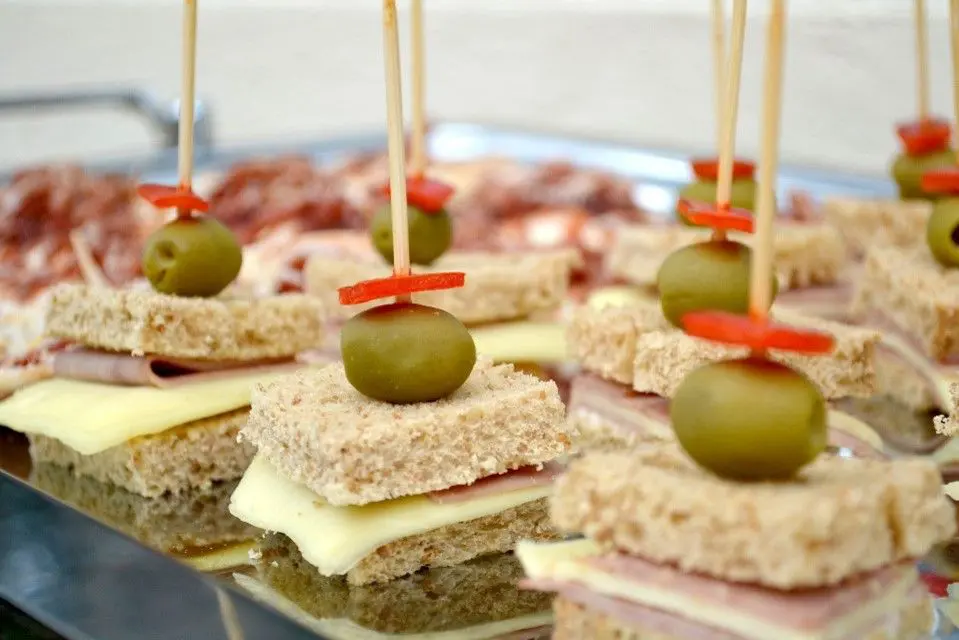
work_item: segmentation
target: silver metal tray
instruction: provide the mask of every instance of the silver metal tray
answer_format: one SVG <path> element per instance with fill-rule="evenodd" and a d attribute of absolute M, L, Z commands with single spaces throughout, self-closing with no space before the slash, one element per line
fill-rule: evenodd
<path fill-rule="evenodd" d="M 31 483 L 23 438 L 0 428 L 0 597 L 70 640 L 162 639 L 167 640 L 266 638 L 280 640 L 318 637 L 314 633 L 258 603 L 236 588 L 229 573 L 221 577 L 201 574 L 101 522 L 102 515 L 79 512 L 69 497 L 48 494 Z M 683 153 L 644 149 L 616 143 L 467 123 L 442 123 L 432 127 L 429 143 L 432 157 L 441 161 L 456 161 L 494 155 L 531 163 L 560 159 L 613 172 L 634 181 L 636 200 L 651 212 L 671 212 L 677 188 L 691 178 Z M 238 160 L 299 152 L 323 162 L 384 147 L 385 134 L 375 132 L 288 146 L 261 146 L 220 150 L 208 145 L 197 153 L 197 170 L 219 170 Z M 778 184 L 782 194 L 799 188 L 819 197 L 834 194 L 877 196 L 892 194 L 892 184 L 882 178 L 785 167 Z M 175 181 L 175 151 L 168 149 L 152 156 L 117 160 L 90 166 L 96 170 L 139 174 L 144 180 Z M 943 618 L 939 638 L 959 638 Z M 230 636 L 227 629 L 235 623 L 242 629 L 242 636 Z"/>

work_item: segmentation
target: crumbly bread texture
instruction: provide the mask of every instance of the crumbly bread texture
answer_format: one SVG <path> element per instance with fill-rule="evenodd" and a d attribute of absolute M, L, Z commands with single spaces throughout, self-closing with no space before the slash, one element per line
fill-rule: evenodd
<path fill-rule="evenodd" d="M 881 314 L 882 318 L 911 339 L 926 356 L 939 361 L 959 354 L 959 269 L 945 268 L 933 259 L 927 246 L 923 244 L 914 247 L 874 246 L 866 254 L 864 268 L 852 306 L 852 313 L 856 318 L 868 323 L 872 321 L 871 315 Z"/>
<path fill-rule="evenodd" d="M 444 309 L 469 325 L 520 319 L 540 312 L 558 309 L 567 295 L 571 270 L 581 262 L 580 254 L 571 250 L 508 254 L 450 252 L 428 267 L 416 267 L 415 272 L 461 271 L 466 273 L 465 286 L 455 289 L 417 294 L 416 302 Z M 354 258 L 337 258 L 317 254 L 310 258 L 305 268 L 306 291 L 322 299 L 334 315 L 345 318 L 376 304 L 344 306 L 339 304 L 337 289 L 359 281 L 388 276 L 391 270 L 383 261 L 361 261 Z"/>
<path fill-rule="evenodd" d="M 552 519 L 561 531 L 583 533 L 604 548 L 736 582 L 752 582 L 783 589 L 834 585 L 849 577 L 903 560 L 921 557 L 936 544 L 949 540 L 956 532 L 954 508 L 942 492 L 942 479 L 934 463 L 920 459 L 876 460 L 823 456 L 801 471 L 795 479 L 784 483 L 742 483 L 723 480 L 700 469 L 675 444 L 658 444 L 623 452 L 593 453 L 572 462 L 567 473 L 557 481 L 552 504 Z"/>
<path fill-rule="evenodd" d="M 636 429 L 621 427 L 614 422 L 597 413 L 584 409 L 569 410 L 567 419 L 575 430 L 575 436 L 573 452 L 616 450 L 630 448 L 651 440 L 659 441 L 672 439 L 669 433 L 670 427 L 664 424 L 662 430 L 640 431 Z"/>
<path fill-rule="evenodd" d="M 153 498 L 146 498 L 87 477 L 77 477 L 68 468 L 51 464 L 35 464 L 30 478 L 34 486 L 58 498 L 153 548 L 170 553 L 186 554 L 204 548 L 253 540 L 260 534 L 259 530 L 231 516 L 227 508 L 236 482 L 217 483 L 207 489 Z"/>
<path fill-rule="evenodd" d="M 935 420 L 935 429 L 937 433 L 954 436 L 959 434 L 959 383 L 954 383 L 950 385 L 950 389 L 953 405 L 952 409 L 948 415 L 942 416 L 937 416 Z"/>
<path fill-rule="evenodd" d="M 915 411 L 926 411 L 934 409 L 937 403 L 935 395 L 927 378 L 900 358 L 881 348 L 877 350 L 875 361 L 876 387 L 876 394 L 890 398 L 906 407 Z"/>
<path fill-rule="evenodd" d="M 29 434 L 31 459 L 36 463 L 48 463 L 69 468 L 76 475 L 115 485 L 132 493 L 151 498 L 169 494 L 177 495 L 192 489 L 208 489 L 216 482 L 240 478 L 252 460 L 255 450 L 250 444 L 238 442 L 238 434 L 247 417 L 248 411 L 244 409 L 188 423 L 157 434 L 137 438 L 93 455 L 82 455 L 54 438 Z"/>
<path fill-rule="evenodd" d="M 783 288 L 789 289 L 832 284 L 838 281 L 840 274 L 847 262 L 848 256 L 841 237 L 835 229 L 824 223 L 780 224 L 774 231 L 773 262 Z M 611 275 L 639 286 L 655 286 L 658 271 L 664 260 L 677 249 L 709 239 L 709 231 L 679 225 L 651 226 L 626 227 L 618 232 L 615 243 L 608 256 L 607 267 Z M 732 233 L 729 238 L 750 245 L 751 235 Z"/>
<path fill-rule="evenodd" d="M 348 383 L 341 363 L 314 370 L 305 370 L 254 389 L 250 419 L 240 435 L 254 444 L 281 474 L 306 486 L 333 505 L 363 504 L 445 489 L 523 466 L 540 464 L 562 455 L 569 449 L 572 439 L 555 383 L 515 371 L 511 365 L 495 365 L 481 359 L 465 384 L 450 397 L 426 404 L 394 405 L 365 398 Z"/>
<path fill-rule="evenodd" d="M 567 332 L 568 349 L 583 369 L 611 381 L 631 385 L 637 391 L 671 397 L 687 373 L 704 364 L 747 355 L 748 349 L 727 346 L 690 337 L 667 323 L 657 302 L 637 302 L 627 307 L 609 307 L 598 310 L 580 306 L 574 313 Z M 772 352 L 771 357 L 798 369 L 818 385 L 827 399 L 868 396 L 875 391 L 875 355 L 880 336 L 878 332 L 807 316 L 785 310 L 776 310 L 776 319 L 788 324 L 819 330 L 832 334 L 837 340 L 833 352 L 826 356 L 809 356 Z"/>
<path fill-rule="evenodd" d="M 836 228 L 854 256 L 861 256 L 873 245 L 913 246 L 924 242 L 925 228 L 933 205 L 929 202 L 922 200 L 910 200 L 906 201 L 891 199 L 886 200 L 835 197 L 825 199 L 821 207 L 821 211 L 826 221 Z"/>
<path fill-rule="evenodd" d="M 490 555 L 451 567 L 435 568 L 385 583 L 351 587 L 342 577 L 324 577 L 303 559 L 296 547 L 284 536 L 268 535 L 261 547 L 263 554 L 257 565 L 258 576 L 263 582 L 291 600 L 306 612 L 317 619 L 346 618 L 365 628 L 387 634 L 409 634 L 447 631 L 549 611 L 552 598 L 551 594 L 518 589 L 518 583 L 524 576 L 521 564 L 510 554 Z"/>
<path fill-rule="evenodd" d="M 688 640 L 688 636 L 682 637 L 654 629 L 646 629 L 584 606 L 568 598 L 560 596 L 554 600 L 554 640 Z M 912 640 L 928 637 L 933 625 L 933 603 L 930 597 L 907 598 L 898 612 L 898 628 L 892 628 L 887 624 L 881 624 L 865 635 L 856 636 L 854 640 Z M 725 640 L 736 640 L 741 636 L 724 633 L 721 637 Z"/>
<path fill-rule="evenodd" d="M 257 299 L 228 297 L 204 298 L 177 297 L 139 289 L 99 289 L 85 285 L 65 284 L 55 287 L 47 315 L 46 332 L 49 336 L 71 340 L 85 346 L 140 355 L 151 354 L 173 357 L 214 360 L 249 360 L 290 357 L 300 352 L 321 346 L 323 342 L 325 313 L 322 302 L 307 295 L 280 295 Z"/>

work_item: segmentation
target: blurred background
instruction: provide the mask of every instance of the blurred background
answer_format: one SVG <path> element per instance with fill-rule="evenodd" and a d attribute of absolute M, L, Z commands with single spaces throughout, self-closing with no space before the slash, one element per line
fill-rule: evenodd
<path fill-rule="evenodd" d="M 577 133 L 687 151 L 709 149 L 715 136 L 709 0 L 426 0 L 429 114 L 433 119 L 482 121 Z M 385 127 L 380 20 L 381 3 L 376 0 L 200 0 L 197 92 L 213 111 L 217 144 L 298 141 Z M 782 149 L 786 162 L 841 168 L 866 173 L 883 172 L 897 145 L 892 128 L 895 120 L 912 117 L 915 107 L 913 4 L 906 0 L 791 0 L 787 52 L 786 100 Z M 177 97 L 180 66 L 180 0 L 0 0 L 0 92 L 5 96 L 70 88 L 127 86 L 151 89 L 166 100 Z M 151 150 L 157 134 L 135 116 L 117 109 L 86 109 L 63 112 L 0 112 L 0 170 L 56 158 L 106 158 Z M 755 152 L 759 129 L 764 0 L 751 1 L 738 140 L 744 153 Z M 938 113 L 952 117 L 946 0 L 928 0 L 933 105 Z"/>

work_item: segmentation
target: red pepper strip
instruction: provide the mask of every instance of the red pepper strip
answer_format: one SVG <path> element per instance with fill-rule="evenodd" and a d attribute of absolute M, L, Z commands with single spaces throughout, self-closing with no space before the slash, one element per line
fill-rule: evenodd
<path fill-rule="evenodd" d="M 702 180 L 717 181 L 719 176 L 719 160 L 710 158 L 695 158 L 690 160 L 691 167 L 693 172 L 696 177 Z M 753 179 L 755 175 L 755 164 L 749 161 L 736 159 L 733 163 L 733 179 Z"/>
<path fill-rule="evenodd" d="M 190 189 L 156 184 L 144 184 L 137 187 L 137 193 L 145 200 L 149 202 L 154 206 L 161 209 L 172 208 L 185 209 L 203 212 L 207 212 L 209 208 L 208 203 Z"/>
<path fill-rule="evenodd" d="M 954 166 L 930 171 L 923 174 L 921 182 L 921 186 L 922 190 L 928 193 L 934 193 L 955 195 L 959 195 L 959 166 Z"/>
<path fill-rule="evenodd" d="M 360 282 L 354 285 L 338 289 L 340 303 L 344 305 L 354 305 L 380 299 L 406 295 L 419 292 L 444 290 L 462 287 L 465 282 L 465 274 L 461 272 L 444 272 L 438 273 L 399 275 L 393 275 L 388 277 Z"/>
<path fill-rule="evenodd" d="M 417 207 L 427 214 L 441 212 L 447 202 L 455 192 L 454 188 L 444 183 L 424 177 L 408 177 L 406 181 L 407 195 L 407 201 L 409 205 Z M 388 182 L 379 192 L 388 197 L 391 192 Z"/>
<path fill-rule="evenodd" d="M 948 597 L 948 586 L 954 582 L 954 581 L 934 573 L 930 573 L 922 572 L 920 576 L 930 594 L 938 598 Z"/>
<path fill-rule="evenodd" d="M 689 335 L 710 341 L 743 346 L 759 351 L 770 349 L 807 354 L 825 354 L 832 350 L 834 342 L 833 337 L 826 334 L 755 320 L 747 316 L 718 311 L 697 311 L 683 315 L 682 322 L 685 332 Z"/>
<path fill-rule="evenodd" d="M 681 199 L 678 204 L 678 210 L 685 220 L 695 225 L 707 227 L 716 230 L 734 230 L 752 234 L 754 228 L 754 223 L 752 215 L 748 210 L 738 208 L 724 207 L 696 201 Z"/>
<path fill-rule="evenodd" d="M 896 130 L 898 136 L 902 142 L 907 155 L 914 156 L 933 153 L 948 149 L 951 132 L 950 122 L 944 120 L 932 118 L 898 125 Z"/>

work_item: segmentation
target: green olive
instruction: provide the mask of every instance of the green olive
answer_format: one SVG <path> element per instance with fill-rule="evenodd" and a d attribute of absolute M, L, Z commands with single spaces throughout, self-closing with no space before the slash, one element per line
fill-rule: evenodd
<path fill-rule="evenodd" d="M 657 275 L 657 285 L 664 315 L 674 326 L 681 327 L 681 319 L 688 312 L 702 310 L 719 310 L 744 314 L 748 311 L 751 250 L 740 242 L 727 241 L 710 241 L 686 246 L 672 253 L 662 264 Z M 778 283 L 773 278 L 771 301 L 778 294 Z"/>
<path fill-rule="evenodd" d="M 175 219 L 153 232 L 146 241 L 142 259 L 143 272 L 155 290 L 161 293 L 189 297 L 212 297 L 224 290 L 239 274 L 242 264 L 242 250 L 236 238 L 229 229 L 215 218 L 203 216 L 197 216 L 190 218 Z"/>
<path fill-rule="evenodd" d="M 898 186 L 901 200 L 918 199 L 936 200 L 940 196 L 925 193 L 921 188 L 921 180 L 923 173 L 931 170 L 949 167 L 955 163 L 955 151 L 947 149 L 941 151 L 915 156 L 901 154 L 896 157 L 891 169 L 892 176 Z"/>
<path fill-rule="evenodd" d="M 441 309 L 410 303 L 393 303 L 368 309 L 346 321 L 341 332 L 341 348 L 346 377 L 359 392 L 373 399 L 398 404 L 404 404 L 433 401 L 448 396 L 460 388 L 470 375 L 476 360 L 476 348 L 469 331 L 456 317 Z"/>
<path fill-rule="evenodd" d="M 959 267 L 959 198 L 954 197 L 936 200 L 927 223 L 926 235 L 927 243 L 934 258 L 944 266 L 949 267 Z"/>
<path fill-rule="evenodd" d="M 730 203 L 733 207 L 754 211 L 756 203 L 757 187 L 755 180 L 749 179 L 737 179 L 732 182 L 731 188 Z M 716 201 L 717 181 L 696 180 L 683 188 L 679 193 L 679 198 L 711 203 Z M 677 217 L 685 224 L 690 224 L 679 215 L 677 210 Z"/>
<path fill-rule="evenodd" d="M 411 205 L 408 209 L 409 245 L 410 259 L 413 264 L 429 265 L 447 251 L 452 242 L 452 227 L 450 217 L 445 210 L 435 213 L 427 214 L 418 208 Z M 389 262 L 393 262 L 393 245 L 391 207 L 387 205 L 375 213 L 370 225 L 370 230 L 374 246 L 379 253 Z"/>
<path fill-rule="evenodd" d="M 826 404 L 818 388 L 802 374 L 783 365 L 762 359 L 741 359 L 708 364 L 694 371 L 685 378 L 671 401 L 670 418 L 679 443 L 695 462 L 719 476 L 739 480 L 776 480 L 787 479 L 825 450 L 827 443 Z"/>

